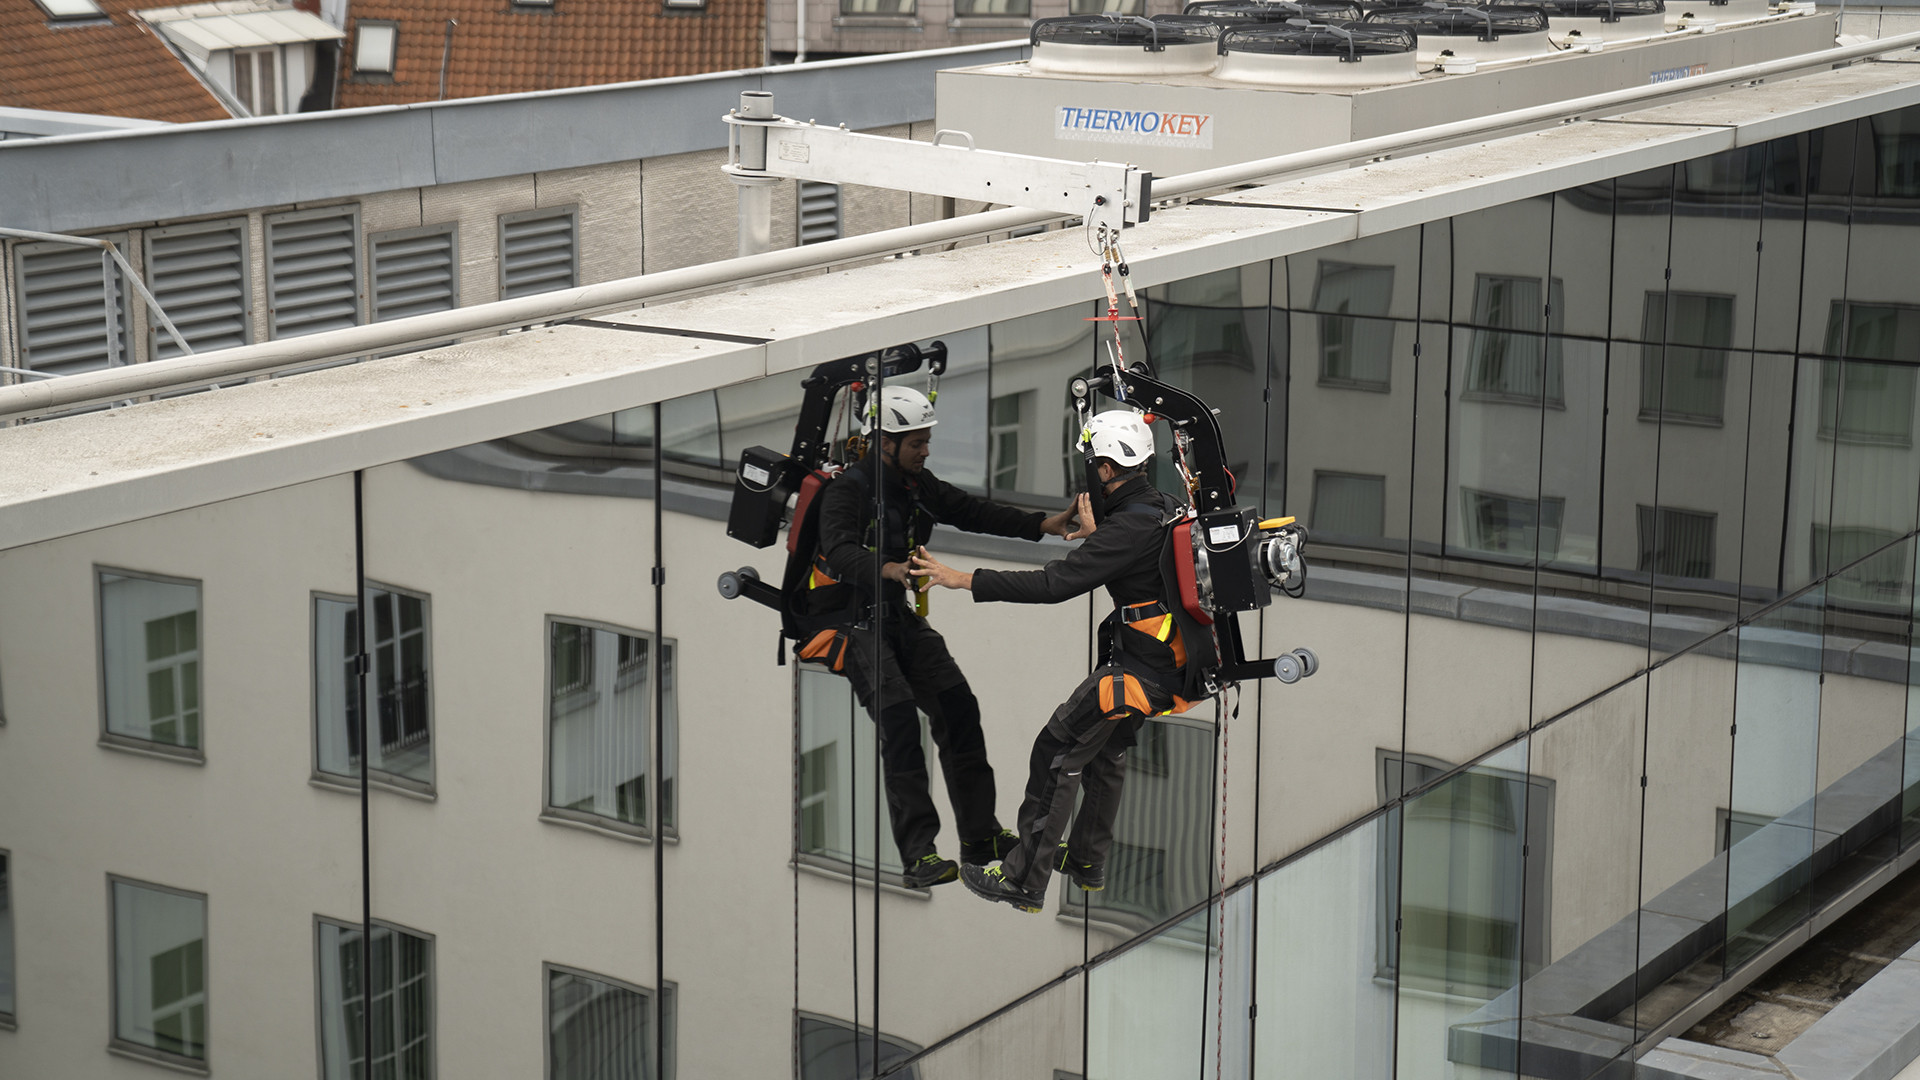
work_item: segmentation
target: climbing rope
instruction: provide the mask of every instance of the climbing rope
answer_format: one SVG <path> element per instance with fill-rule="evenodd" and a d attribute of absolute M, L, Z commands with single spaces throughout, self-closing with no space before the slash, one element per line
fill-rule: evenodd
<path fill-rule="evenodd" d="M 1217 880 L 1218 900 L 1216 955 L 1216 1043 L 1215 1050 L 1216 1080 L 1220 1080 L 1224 1067 L 1224 1017 L 1226 970 L 1228 959 L 1226 944 L 1226 896 L 1228 849 L 1227 844 L 1228 822 L 1229 739 L 1229 714 L 1237 721 L 1239 702 L 1239 691 L 1236 685 L 1216 695 L 1215 699 L 1220 738 L 1220 813 Z M 1232 705 L 1228 707 L 1226 700 L 1228 694 L 1232 694 Z"/>

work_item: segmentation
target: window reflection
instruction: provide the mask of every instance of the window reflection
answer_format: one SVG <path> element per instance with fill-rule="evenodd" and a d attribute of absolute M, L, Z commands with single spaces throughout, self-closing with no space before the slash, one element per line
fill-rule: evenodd
<path fill-rule="evenodd" d="M 1734 297 L 1676 292 L 1650 291 L 1645 294 L 1643 336 L 1648 343 L 1668 342 L 1665 346 L 1650 344 L 1642 348 L 1640 416 L 1644 419 L 1662 418 L 1717 424 L 1724 418 L 1727 371 L 1727 349 L 1732 345 Z"/>

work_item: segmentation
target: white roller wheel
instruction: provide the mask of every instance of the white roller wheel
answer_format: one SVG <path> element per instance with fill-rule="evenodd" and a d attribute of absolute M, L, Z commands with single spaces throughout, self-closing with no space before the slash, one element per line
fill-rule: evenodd
<path fill-rule="evenodd" d="M 1304 674 L 1303 667 L 1300 659 L 1295 653 L 1286 653 L 1276 658 L 1273 665 L 1275 674 L 1281 683 L 1290 685 L 1298 681 Z"/>
<path fill-rule="evenodd" d="M 1310 677 L 1317 673 L 1319 666 L 1317 657 L 1311 650 L 1304 648 L 1299 648 L 1292 651 L 1291 655 L 1299 660 L 1302 670 L 1302 677 Z"/>

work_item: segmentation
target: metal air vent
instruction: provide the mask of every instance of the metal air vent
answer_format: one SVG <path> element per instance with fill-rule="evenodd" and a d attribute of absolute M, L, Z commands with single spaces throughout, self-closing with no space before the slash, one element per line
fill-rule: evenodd
<path fill-rule="evenodd" d="M 1361 4 L 1355 0 L 1195 0 L 1185 5 L 1184 14 L 1205 16 L 1219 22 L 1223 29 L 1250 24 L 1272 24 L 1304 19 L 1317 23 L 1357 22 L 1364 16 Z"/>
<path fill-rule="evenodd" d="M 1516 7 L 1536 8 L 1545 13 L 1551 22 L 1555 37 L 1577 29 L 1583 38 L 1624 39 L 1664 33 L 1666 25 L 1665 0 L 1491 0 L 1490 6 L 1495 8 Z"/>
<path fill-rule="evenodd" d="M 1427 4 L 1419 6 L 1369 6 L 1364 23 L 1370 27 L 1392 27 L 1407 30 L 1416 35 L 1420 53 L 1433 54 L 1449 49 L 1459 58 L 1480 60 L 1550 51 L 1552 47 L 1545 37 L 1549 22 L 1546 13 L 1536 6 L 1506 5 L 1488 6 Z"/>
<path fill-rule="evenodd" d="M 1185 15 L 1161 15 L 1150 18 L 1105 14 L 1038 19 L 1031 29 L 1032 58 L 1029 66 L 1034 72 L 1134 76 L 1208 73 L 1215 64 L 1219 29 L 1211 18 Z"/>
<path fill-rule="evenodd" d="M 1290 23 L 1225 29 L 1219 46 L 1221 58 L 1215 77 L 1228 81 L 1281 86 L 1363 86 L 1406 82 L 1415 79 L 1415 35 L 1406 29 L 1384 26 L 1314 24 L 1301 19 Z"/>

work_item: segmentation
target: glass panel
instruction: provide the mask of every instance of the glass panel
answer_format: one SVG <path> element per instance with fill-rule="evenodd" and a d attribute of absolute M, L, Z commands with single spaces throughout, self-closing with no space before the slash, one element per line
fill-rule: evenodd
<path fill-rule="evenodd" d="M 1209 1037 L 1207 1006 L 1209 915 L 1204 909 L 1113 957 L 1098 962 L 1088 974 L 1087 1080 L 1152 1080 L 1193 1074 L 1202 1061 L 1204 1040 Z"/>
<path fill-rule="evenodd" d="M 1645 319 L 1647 293 L 1664 293 L 1671 261 L 1671 233 L 1673 216 L 1675 167 L 1663 167 L 1615 179 L 1612 281 L 1612 330 L 1609 336 L 1616 340 L 1648 340 L 1647 331 L 1660 329 L 1659 324 L 1650 328 Z"/>
<path fill-rule="evenodd" d="M 1826 605 L 1823 591 L 1816 586 L 1756 619 L 1738 632 L 1739 663 L 1730 812 L 1752 822 L 1768 823 L 1729 847 L 1727 902 L 1727 970 L 1738 968 L 1808 913 L 1808 890 L 1814 853 L 1813 808 L 1820 743 L 1822 632 Z"/>
<path fill-rule="evenodd" d="M 1258 884 L 1258 946 L 1255 964 L 1258 1013 L 1254 1026 L 1254 1073 L 1258 1076 L 1316 1076 L 1384 1080 L 1393 1072 L 1394 987 L 1388 958 L 1397 902 L 1387 889 L 1394 878 L 1388 867 L 1398 854 L 1386 848 L 1385 837 L 1399 831 L 1388 819 L 1400 811 L 1397 806 L 1319 849 L 1262 876 Z"/>
<path fill-rule="evenodd" d="M 103 570 L 98 572 L 99 590 L 101 668 L 105 682 L 105 727 L 108 734 L 195 752 L 200 748 L 200 586 L 197 582 L 162 580 Z"/>
<path fill-rule="evenodd" d="M 1398 979 L 1398 1077 L 1427 1076 L 1437 1062 L 1499 1070 L 1504 1059 L 1496 1041 L 1518 1015 L 1517 994 L 1525 956 L 1539 954 L 1528 942 L 1545 927 L 1524 917 L 1528 907 L 1524 847 L 1529 841 L 1529 808 L 1540 801 L 1529 791 L 1526 740 L 1522 740 L 1408 798 L 1404 806 L 1400 837 L 1387 837 L 1388 850 L 1400 849 L 1390 892 L 1399 895 L 1401 933 L 1386 957 Z M 1418 774 L 1441 763 L 1411 758 L 1404 761 L 1410 784 L 1424 782 Z"/>
<path fill-rule="evenodd" d="M 208 1052 L 206 957 L 207 922 L 205 897 L 115 879 L 113 884 L 114 1040 L 195 1061 L 205 1060 Z"/>
<path fill-rule="evenodd" d="M 883 1032 L 876 1038 L 871 1028 L 849 1024 L 836 1018 L 803 1013 L 796 1018 L 800 1080 L 847 1080 L 875 1076 L 900 1064 L 921 1050 L 919 1046 Z M 904 1068 L 888 1072 L 888 1076 L 906 1080 L 921 1080 L 917 1064 Z"/>
<path fill-rule="evenodd" d="M 1559 192 L 1554 196 L 1551 278 L 1562 283 L 1555 309 L 1550 316 L 1560 331 L 1568 335 L 1601 339 L 1608 335 L 1608 315 L 1614 222 L 1614 185 L 1611 179 Z"/>
<path fill-rule="evenodd" d="M 1255 942 L 1256 894 L 1251 885 L 1243 885 L 1210 905 L 1211 938 L 1208 950 L 1208 964 L 1201 1076 L 1247 1076 L 1251 1067 L 1253 1047 L 1253 962 Z"/>
<path fill-rule="evenodd" d="M 1534 732 L 1527 789 L 1523 894 L 1525 984 L 1518 996 L 1524 1021 L 1520 1027 L 1520 1075 L 1591 1076 L 1632 1044 L 1632 996 L 1638 900 L 1636 886 L 1642 836 L 1639 799 L 1647 684 L 1635 679 Z M 1625 1010 L 1614 1023 L 1568 1024 L 1563 1018 L 1579 1017 L 1602 1022 Z"/>
<path fill-rule="evenodd" d="M 1136 735 L 1136 745 L 1127 753 L 1119 808 L 1114 820 L 1112 845 L 1105 864 L 1105 887 L 1093 893 L 1062 886 L 1062 910 L 1098 921 L 1102 927 L 1144 931 L 1207 899 L 1215 880 L 1211 831 L 1214 792 L 1215 730 L 1211 722 L 1183 717 L 1147 721 Z M 1209 710 L 1203 705 L 1187 717 L 1204 717 Z"/>
<path fill-rule="evenodd" d="M 1147 351 L 1160 378 L 1177 387 L 1191 391 L 1218 410 L 1227 466 L 1238 482 L 1237 501 L 1242 505 L 1262 505 L 1261 469 L 1267 449 L 1264 444 L 1269 321 L 1267 266 L 1266 262 L 1146 289 L 1145 305 L 1150 346 Z"/>
<path fill-rule="evenodd" d="M 848 680 L 822 671 L 801 668 L 797 673 L 799 741 L 799 855 L 807 861 L 821 860 L 832 867 L 872 869 L 876 843 L 883 873 L 896 876 L 903 868 L 891 831 L 880 827 L 876 819 L 874 725 L 857 707 Z"/>
<path fill-rule="evenodd" d="M 1745 438 L 1747 457 L 1741 555 L 1742 617 L 1782 595 L 1782 541 L 1789 524 L 1788 499 L 1804 490 L 1805 479 L 1791 476 L 1795 442 L 1789 435 L 1794 413 L 1794 359 L 1788 356 L 1760 353 L 1751 356 L 1752 376 Z"/>
<path fill-rule="evenodd" d="M 9 853 L 0 850 L 0 1018 L 11 1020 L 16 1010 L 13 917 L 11 898 L 11 861 Z"/>
<path fill-rule="evenodd" d="M 1838 401 L 1843 361 L 1803 357 L 1798 360 L 1790 457 L 1789 498 L 1785 520 L 1780 587 L 1789 592 L 1815 580 L 1828 571 L 1825 558 L 1815 564 L 1813 549 L 1815 535 L 1826 535 L 1833 521 L 1836 450 L 1840 444 L 1832 430 L 1820 430 L 1827 400 Z M 1831 398 L 1822 391 L 1829 387 L 1835 390 Z"/>
<path fill-rule="evenodd" d="M 912 1066 L 921 1080 L 977 1080 L 984 1077 L 1032 1077 L 1043 1080 L 1085 1076 L 1083 1038 L 1083 1000 L 1086 988 L 1079 974 L 1048 987 L 945 1044 L 932 1047 Z"/>
<path fill-rule="evenodd" d="M 1328 323 L 1337 330 L 1341 317 L 1356 316 L 1413 319 L 1416 315 L 1422 237 L 1418 228 L 1409 228 L 1337 244 L 1285 259 L 1288 291 L 1295 308 L 1331 317 Z"/>
<path fill-rule="evenodd" d="M 1901 803 L 1905 747 L 1907 658 L 1909 654 L 1915 541 L 1910 537 L 1859 553 L 1838 551 L 1842 535 L 1836 532 L 1833 564 L 1840 568 L 1826 584 L 1825 676 L 1821 685 L 1817 784 L 1819 795 L 1812 811 L 1816 842 L 1831 849 L 1816 861 L 1821 873 L 1814 883 L 1812 903 L 1816 910 L 1858 883 L 1859 879 L 1899 854 L 1899 830 L 1890 827 Z"/>
<path fill-rule="evenodd" d="M 1846 337 L 1835 332 L 1837 325 L 1844 325 L 1852 192 L 1856 159 L 1856 133 L 1864 124 L 1849 122 L 1804 134 L 1806 153 L 1806 219 L 1800 294 L 1799 352 L 1838 351 Z"/>
<path fill-rule="evenodd" d="M 1760 244 L 1753 338 L 1757 349 L 1789 352 L 1795 349 L 1798 337 L 1803 252 L 1805 248 L 1808 135 L 1802 134 L 1774 140 L 1766 144 L 1762 179 Z"/>
<path fill-rule="evenodd" d="M 1452 227 L 1453 276 L 1452 289 L 1452 317 L 1455 322 L 1502 331 L 1540 333 L 1550 328 L 1546 315 L 1549 304 L 1555 312 L 1564 310 L 1564 282 L 1548 276 L 1549 243 L 1553 233 L 1554 199 L 1548 195 L 1454 216 Z M 1564 333 L 1564 322 L 1556 316 L 1551 329 Z"/>
<path fill-rule="evenodd" d="M 1630 1007 L 1618 1010 L 1613 1022 L 1643 1034 L 1663 1024 L 1721 981 L 1724 964 L 1728 829 L 1736 687 L 1736 636 L 1728 632 L 1664 663 L 1649 675 L 1644 816 L 1636 971 Z"/>
<path fill-rule="evenodd" d="M 1752 304 L 1758 266 L 1762 193 L 1768 156 L 1764 145 L 1733 149 L 1682 163 L 1676 168 L 1671 248 L 1673 275 L 1665 341 L 1671 346 L 1690 348 L 1750 347 L 1755 313 Z M 1669 372 L 1668 407 L 1694 402 L 1674 396 L 1674 373 Z M 1684 370 L 1695 361 L 1690 353 L 1683 365 L 1668 364 Z M 1645 341 L 1664 340 L 1648 334 Z"/>
<path fill-rule="evenodd" d="M 370 951 L 364 950 L 360 927 L 321 919 L 316 920 L 321 1074 L 324 1080 L 358 1080 L 368 1075 L 369 1057 L 364 1034 L 369 1013 L 372 1020 L 372 1076 L 412 1079 L 434 1076 L 434 939 L 401 928 L 375 923 Z"/>
<path fill-rule="evenodd" d="M 1011 477 L 1010 485 L 993 487 L 992 497 L 1053 507 L 1081 481 L 1082 463 L 1071 447 L 1078 430 L 1066 389 L 1070 378 L 1091 368 L 1098 348 L 1106 348 L 1106 341 L 1096 342 L 1096 329 L 1107 324 L 1087 322 L 1091 307 L 1076 305 L 993 324 L 988 330 L 991 398 L 1019 400 L 1018 426 L 993 432 L 997 436 L 1009 436 L 994 471 Z"/>

